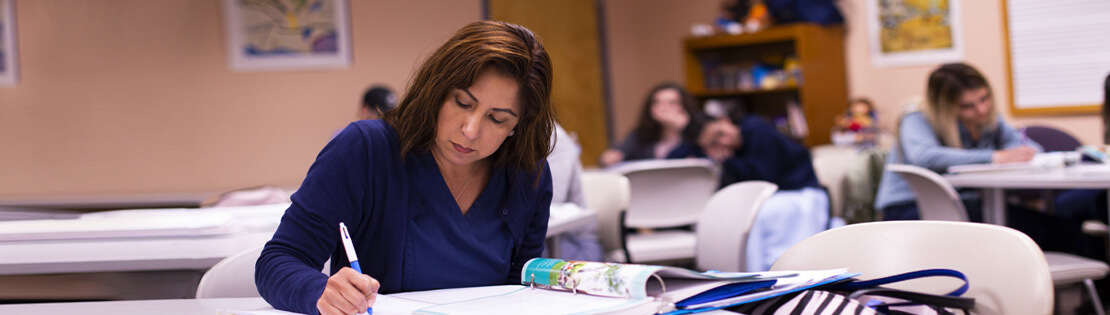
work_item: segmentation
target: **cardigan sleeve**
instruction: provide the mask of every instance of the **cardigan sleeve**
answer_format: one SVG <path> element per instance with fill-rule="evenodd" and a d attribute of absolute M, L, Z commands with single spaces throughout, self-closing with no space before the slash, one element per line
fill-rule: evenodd
<path fill-rule="evenodd" d="M 940 143 L 932 126 L 920 111 L 906 114 L 902 119 L 898 137 L 898 143 L 904 152 L 903 163 L 916 165 L 939 172 L 944 172 L 949 166 L 958 165 L 984 163 L 990 163 L 992 159 L 994 150 L 990 149 L 957 148 L 947 147 Z"/>
<path fill-rule="evenodd" d="M 351 124 L 341 132 L 320 152 L 299 189 L 292 197 L 292 205 L 286 211 L 273 237 L 265 246 L 256 264 L 255 282 L 261 296 L 276 309 L 309 314 L 318 314 L 316 303 L 322 293 L 329 277 L 320 271 L 339 242 L 338 222 L 344 222 L 349 226 L 359 226 L 361 207 L 371 187 L 368 179 L 370 148 L 367 139 L 356 124 Z"/>

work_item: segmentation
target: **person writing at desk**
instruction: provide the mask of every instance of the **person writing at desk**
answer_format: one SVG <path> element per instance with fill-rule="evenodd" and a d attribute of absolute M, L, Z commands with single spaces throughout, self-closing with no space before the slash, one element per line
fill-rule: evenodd
<path fill-rule="evenodd" d="M 320 152 L 293 199 L 272 239 L 266 244 L 256 265 L 256 284 L 263 298 L 277 309 L 314 314 L 353 314 L 366 311 L 378 293 L 514 283 L 520 283 L 520 270 L 527 260 L 540 256 L 547 227 L 553 185 L 545 162 L 555 116 L 550 103 L 552 65 L 543 45 L 526 27 L 485 20 L 464 26 L 421 64 L 398 108 L 386 113 L 384 119 L 353 122 Z M 365 275 L 348 268 L 338 226 L 342 221 L 347 227 Z M 332 276 L 319 272 L 330 257 Z"/>
<path fill-rule="evenodd" d="M 912 164 L 943 173 L 949 166 L 966 164 L 1022 162 L 1030 161 L 1041 149 L 1040 145 L 1026 139 L 1000 117 L 994 104 L 992 91 L 986 78 L 975 68 L 963 63 L 944 64 L 931 73 L 927 83 L 926 100 L 921 108 L 902 115 L 896 131 L 897 139 L 888 156 L 886 164 Z M 882 211 L 883 220 L 912 220 L 920 218 L 914 195 L 905 180 L 889 171 L 884 171 L 874 206 Z M 961 192 L 961 197 L 972 221 L 982 222 L 982 206 L 974 191 Z"/>

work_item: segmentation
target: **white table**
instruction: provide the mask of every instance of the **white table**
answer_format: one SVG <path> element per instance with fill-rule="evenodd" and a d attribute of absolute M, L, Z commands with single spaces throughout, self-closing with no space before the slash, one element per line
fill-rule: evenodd
<path fill-rule="evenodd" d="M 1006 225 L 1004 190 L 1009 189 L 1110 189 L 1110 165 L 1104 164 L 1080 164 L 1072 166 L 1033 170 L 1020 170 L 989 172 L 975 172 L 947 175 L 943 177 L 956 187 L 979 188 L 983 189 L 983 203 L 984 221 L 988 223 Z"/>

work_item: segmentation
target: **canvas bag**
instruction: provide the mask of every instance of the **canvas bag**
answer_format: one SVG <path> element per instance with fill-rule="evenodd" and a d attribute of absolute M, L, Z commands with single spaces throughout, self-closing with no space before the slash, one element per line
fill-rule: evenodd
<path fill-rule="evenodd" d="M 821 287 L 740 306 L 734 310 L 748 314 L 936 314 L 955 314 L 955 310 L 962 310 L 965 315 L 976 305 L 974 298 L 960 296 L 968 290 L 969 284 L 965 276 L 960 272 L 949 269 L 926 269 L 867 281 L 851 280 L 829 284 Z M 941 295 L 923 293 L 882 287 L 886 284 L 929 277 L 949 277 L 963 280 L 963 285 L 947 294 Z"/>

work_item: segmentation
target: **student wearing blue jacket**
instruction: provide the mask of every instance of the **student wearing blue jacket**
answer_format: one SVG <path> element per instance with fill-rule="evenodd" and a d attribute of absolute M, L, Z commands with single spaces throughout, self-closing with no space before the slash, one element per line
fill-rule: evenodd
<path fill-rule="evenodd" d="M 1000 117 L 993 101 L 993 93 L 987 80 L 977 69 L 962 63 L 944 64 L 932 72 L 928 79 L 925 102 L 919 110 L 909 112 L 901 118 L 896 133 L 897 139 L 886 159 L 888 164 L 912 164 L 944 174 L 949 166 L 969 164 L 1020 162 L 1030 161 L 1041 149 L 1040 145 L 1026 139 Z M 915 197 L 904 179 L 888 171 L 884 171 L 876 197 L 875 208 L 880 209 L 884 220 L 912 220 L 920 218 Z M 961 196 L 972 220 L 982 222 L 981 202 L 977 190 L 961 190 Z"/>
<path fill-rule="evenodd" d="M 256 265 L 256 284 L 263 298 L 277 309 L 310 314 L 355 314 L 372 305 L 377 293 L 514 283 L 520 283 L 520 270 L 526 261 L 542 253 L 553 187 L 546 162 L 555 114 L 550 104 L 552 65 L 544 47 L 528 29 L 512 24 L 485 20 L 465 26 L 423 62 L 398 108 L 386 113 L 383 120 L 355 121 L 325 146 L 309 170 L 272 239 L 266 245 Z M 340 239 L 339 222 L 347 226 L 364 274 L 350 268 Z M 330 257 L 332 275 L 319 272 Z"/>

